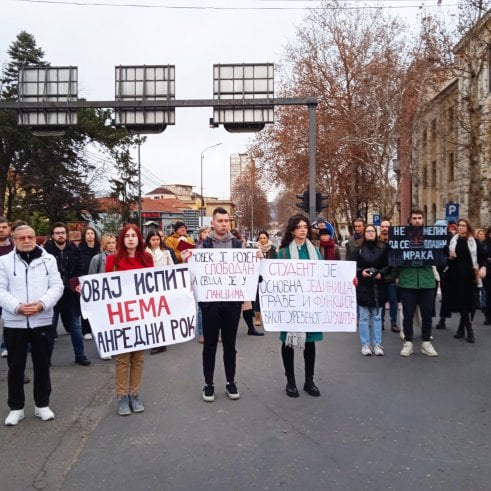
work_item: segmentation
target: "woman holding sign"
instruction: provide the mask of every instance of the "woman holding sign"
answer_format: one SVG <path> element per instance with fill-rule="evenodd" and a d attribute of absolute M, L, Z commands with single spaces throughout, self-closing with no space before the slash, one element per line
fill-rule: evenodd
<path fill-rule="evenodd" d="M 115 355 L 116 363 L 115 377 L 116 381 L 116 392 L 118 404 L 118 414 L 122 416 L 130 415 L 132 411 L 136 413 L 144 411 L 144 407 L 138 397 L 141 380 L 144 358 L 144 350 L 130 352 Z M 145 243 L 139 228 L 133 224 L 127 224 L 123 228 L 118 238 L 117 253 L 106 258 L 106 272 L 123 271 L 150 267 L 154 266 L 153 258 L 151 254 L 145 251 Z"/>
<path fill-rule="evenodd" d="M 292 332 L 280 332 L 282 359 L 287 380 L 286 393 L 289 397 L 298 397 L 299 393 L 296 384 L 294 370 L 294 348 L 304 348 L 305 378 L 304 390 L 310 395 L 316 397 L 320 396 L 320 391 L 313 381 L 316 351 L 315 342 L 323 339 L 323 334 L 319 332 L 308 333 Z M 290 217 L 284 232 L 278 253 L 278 259 L 311 260 L 321 260 L 320 251 L 310 241 L 312 231 L 308 219 L 300 213 Z"/>

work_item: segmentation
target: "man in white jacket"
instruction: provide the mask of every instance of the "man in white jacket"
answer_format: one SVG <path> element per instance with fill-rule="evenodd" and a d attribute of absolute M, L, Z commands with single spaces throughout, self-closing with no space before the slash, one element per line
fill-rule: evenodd
<path fill-rule="evenodd" d="M 63 283 L 59 274 L 55 258 L 36 245 L 36 235 L 34 230 L 25 224 L 16 228 L 14 234 L 14 250 L 8 254 L 0 257 L 0 305 L 3 309 L 3 316 L 5 328 L 5 336 L 8 347 L 8 402 L 10 412 L 5 421 L 6 426 L 14 426 L 24 418 L 24 372 L 27 359 L 28 346 L 30 343 L 34 374 L 33 390 L 35 405 L 34 415 L 45 421 L 53 419 L 54 414 L 49 407 L 49 400 L 51 389 L 49 366 L 49 353 L 47 332 L 50 327 L 53 314 L 53 308 L 63 293 Z"/>

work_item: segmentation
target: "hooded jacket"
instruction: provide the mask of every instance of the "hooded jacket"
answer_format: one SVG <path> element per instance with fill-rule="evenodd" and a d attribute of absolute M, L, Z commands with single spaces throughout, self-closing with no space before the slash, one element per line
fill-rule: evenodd
<path fill-rule="evenodd" d="M 0 257 L 0 305 L 3 309 L 2 317 L 7 328 L 33 328 L 51 325 L 53 314 L 53 308 L 61 297 L 64 289 L 62 281 L 55 258 L 44 250 L 36 246 L 40 251 L 40 255 L 29 263 L 25 262 L 15 250 L 6 255 Z M 40 301 L 44 307 L 43 311 L 28 318 L 16 312 L 21 303 L 29 303 Z"/>

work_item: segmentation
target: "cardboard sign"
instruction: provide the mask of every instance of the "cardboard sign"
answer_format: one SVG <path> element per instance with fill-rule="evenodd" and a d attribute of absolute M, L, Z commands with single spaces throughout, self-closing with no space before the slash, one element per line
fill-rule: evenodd
<path fill-rule="evenodd" d="M 444 248 L 447 244 L 447 230 L 445 226 L 395 226 L 389 228 L 389 265 L 394 267 L 425 266 L 442 266 L 446 264 L 447 257 L 447 253 Z"/>
<path fill-rule="evenodd" d="M 357 313 L 356 290 L 353 280 L 356 276 L 356 263 L 351 261 L 265 260 L 261 262 L 261 270 L 262 281 L 259 285 L 259 291 L 262 319 L 266 331 L 320 332 L 356 332 Z"/>
<path fill-rule="evenodd" d="M 148 268 L 84 276 L 80 278 L 81 286 L 81 309 L 83 317 L 88 319 L 92 328 L 95 342 L 100 355 L 106 356 L 188 341 L 195 337 L 196 319 L 196 305 L 191 291 L 189 271 L 186 265 L 174 265 L 164 267 Z"/>
<path fill-rule="evenodd" d="M 240 301 L 255 300 L 259 275 L 259 265 L 261 260 L 257 258 L 258 249 L 194 249 L 188 262 L 191 278 L 191 283 L 195 297 L 198 302 Z"/>

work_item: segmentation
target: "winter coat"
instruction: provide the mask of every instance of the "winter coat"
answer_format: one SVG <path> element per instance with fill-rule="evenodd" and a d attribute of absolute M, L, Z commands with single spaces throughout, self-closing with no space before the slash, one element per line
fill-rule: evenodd
<path fill-rule="evenodd" d="M 192 238 L 187 236 L 180 236 L 175 233 L 168 236 L 164 241 L 166 246 L 173 250 L 176 256 L 178 263 L 183 263 L 181 252 L 178 248 L 178 243 L 179 245 L 180 240 L 184 240 L 190 244 L 194 246 L 194 242 Z"/>
<path fill-rule="evenodd" d="M 100 245 L 97 241 L 94 245 L 94 247 L 88 247 L 87 243 L 81 242 L 78 247 L 80 254 L 80 259 L 81 263 L 80 267 L 84 274 L 88 274 L 91 261 L 93 257 L 100 253 Z"/>
<path fill-rule="evenodd" d="M 378 241 L 365 241 L 358 246 L 354 251 L 350 259 L 357 262 L 357 277 L 358 281 L 357 292 L 357 300 L 358 304 L 364 307 L 383 307 L 386 300 L 385 276 L 391 271 L 388 265 L 388 251 L 386 245 Z M 369 278 L 364 277 L 362 273 L 364 270 L 373 268 L 381 274 L 381 279 Z"/>
<path fill-rule="evenodd" d="M 82 276 L 87 273 L 82 269 L 83 265 L 79 248 L 71 242 L 67 242 L 64 249 L 59 249 L 53 240 L 48 240 L 44 246 L 44 250 L 56 258 L 57 265 L 65 287 L 69 288 L 70 279 Z"/>
<path fill-rule="evenodd" d="M 6 255 L 0 257 L 0 305 L 3 309 L 2 317 L 7 328 L 33 328 L 52 325 L 53 308 L 61 297 L 63 293 L 63 283 L 58 270 L 55 258 L 39 247 L 40 251 L 40 256 L 32 260 L 29 264 L 20 257 L 15 250 Z M 25 303 L 37 302 L 42 302 L 44 310 L 30 317 L 29 318 L 16 312 L 20 304 Z"/>

